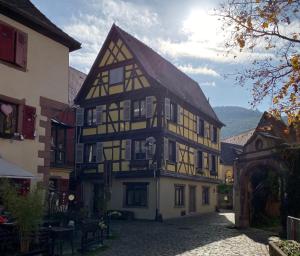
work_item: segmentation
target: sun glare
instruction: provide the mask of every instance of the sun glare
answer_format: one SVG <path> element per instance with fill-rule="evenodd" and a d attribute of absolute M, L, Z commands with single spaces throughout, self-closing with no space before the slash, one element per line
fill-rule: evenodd
<path fill-rule="evenodd" d="M 211 15 L 211 14 L 210 10 L 197 8 L 192 10 L 184 21 L 183 24 L 183 32 L 185 32 L 193 41 L 204 42 L 214 42 L 218 41 L 219 36 L 220 37 L 218 32 L 220 27 L 219 20 L 218 22 L 217 17 Z"/>

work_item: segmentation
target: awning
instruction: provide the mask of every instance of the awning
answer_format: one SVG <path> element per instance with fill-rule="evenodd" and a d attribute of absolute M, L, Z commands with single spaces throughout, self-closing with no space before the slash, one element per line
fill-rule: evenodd
<path fill-rule="evenodd" d="M 10 161 L 4 160 L 0 155 L 0 178 L 4 178 L 23 179 L 32 179 L 36 178 L 33 174 L 14 164 L 9 162 Z"/>
<path fill-rule="evenodd" d="M 73 128 L 73 126 L 67 124 L 56 119 L 51 119 L 51 121 L 53 125 L 57 125 L 62 126 L 66 128 Z"/>

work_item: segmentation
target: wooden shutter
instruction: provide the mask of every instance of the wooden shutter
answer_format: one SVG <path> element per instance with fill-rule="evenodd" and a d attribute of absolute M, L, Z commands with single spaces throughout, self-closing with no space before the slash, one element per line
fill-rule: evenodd
<path fill-rule="evenodd" d="M 153 96 L 150 96 L 146 97 L 146 118 L 152 118 L 153 114 Z"/>
<path fill-rule="evenodd" d="M 197 170 L 195 169 L 199 167 L 198 162 L 198 151 L 196 148 L 194 151 L 194 162 L 195 170 Z"/>
<path fill-rule="evenodd" d="M 35 135 L 35 126 L 36 112 L 36 108 L 30 106 L 24 105 L 23 107 L 23 111 L 22 130 L 22 134 L 25 140 L 26 139 L 34 139 Z"/>
<path fill-rule="evenodd" d="M 131 160 L 131 147 L 132 141 L 129 139 L 127 139 L 125 145 L 125 160 Z"/>
<path fill-rule="evenodd" d="M 84 124 L 84 108 L 77 108 L 76 111 L 76 126 L 83 126 Z"/>
<path fill-rule="evenodd" d="M 170 106 L 170 99 L 169 98 L 165 98 L 165 117 L 168 121 L 170 118 L 170 109 L 171 111 Z"/>
<path fill-rule="evenodd" d="M 207 138 L 209 137 L 209 125 L 205 120 L 204 122 L 204 137 Z"/>
<path fill-rule="evenodd" d="M 213 125 L 210 125 L 210 140 L 213 141 L 214 137 L 214 130 L 213 127 L 214 129 Z"/>
<path fill-rule="evenodd" d="M 175 142 L 175 160 L 176 164 L 178 161 L 179 163 L 180 155 L 179 143 Z"/>
<path fill-rule="evenodd" d="M 182 109 L 180 105 L 178 103 L 177 106 L 177 122 L 180 126 L 182 123 Z"/>
<path fill-rule="evenodd" d="M 0 24 L 0 59 L 6 61 L 10 62 L 14 62 L 15 56 L 15 29 L 11 27 L 4 24 Z"/>
<path fill-rule="evenodd" d="M 27 40 L 28 42 L 27 34 L 23 32 L 19 31 L 17 31 L 16 34 L 16 50 L 15 63 L 21 67 L 26 68 L 27 64 Z"/>
<path fill-rule="evenodd" d="M 197 134 L 200 134 L 200 118 L 198 115 L 196 118 L 196 125 L 197 127 L 196 128 Z"/>
<path fill-rule="evenodd" d="M 98 125 L 103 123 L 103 109 L 104 109 L 103 105 L 99 105 L 101 106 L 96 106 L 96 124 Z"/>
<path fill-rule="evenodd" d="M 212 170 L 212 155 L 210 154 L 208 154 L 208 168 L 211 173 Z"/>
<path fill-rule="evenodd" d="M 129 100 L 125 100 L 123 104 L 123 117 L 124 121 L 130 121 L 130 115 L 131 117 L 130 113 L 131 115 L 130 111 L 131 101 Z"/>
<path fill-rule="evenodd" d="M 76 163 L 83 163 L 84 148 L 84 144 L 82 143 L 77 143 L 76 146 L 76 154 L 75 152 L 76 159 Z"/>
<path fill-rule="evenodd" d="M 101 142 L 97 142 L 96 145 L 96 162 L 98 163 L 103 161 L 103 143 Z"/>
<path fill-rule="evenodd" d="M 167 138 L 164 138 L 164 159 L 165 161 L 169 159 L 169 152 L 168 143 L 169 143 Z"/>

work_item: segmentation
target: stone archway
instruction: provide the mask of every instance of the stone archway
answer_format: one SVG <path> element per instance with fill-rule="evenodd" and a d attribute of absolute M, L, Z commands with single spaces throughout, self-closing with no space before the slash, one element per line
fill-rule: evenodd
<path fill-rule="evenodd" d="M 253 178 L 259 171 L 264 172 L 270 172 L 277 176 L 280 180 L 280 197 L 279 199 L 281 203 L 283 199 L 284 183 L 284 172 L 285 168 L 282 162 L 271 157 L 256 160 L 250 160 L 243 162 L 236 162 L 235 167 L 235 185 L 234 183 L 235 201 L 236 225 L 239 227 L 249 227 L 250 223 L 252 217 L 251 212 L 253 213 L 253 207 L 252 203 L 253 195 Z"/>

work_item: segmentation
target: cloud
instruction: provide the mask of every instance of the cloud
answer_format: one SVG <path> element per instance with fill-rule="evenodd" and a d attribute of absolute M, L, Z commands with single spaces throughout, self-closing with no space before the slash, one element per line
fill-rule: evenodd
<path fill-rule="evenodd" d="M 200 83 L 199 82 L 200 86 L 211 87 L 216 87 L 216 85 L 215 81 L 209 81 Z"/>
<path fill-rule="evenodd" d="M 113 23 L 120 24 L 126 30 L 133 34 L 143 35 L 144 29 L 150 29 L 158 24 L 158 14 L 151 9 L 146 7 L 145 6 L 119 0 L 94 0 L 86 3 L 85 12 L 72 17 L 71 22 L 64 26 L 63 30 L 82 43 L 82 49 L 70 54 L 70 64 L 85 72 L 88 72 L 100 49 Z"/>
<path fill-rule="evenodd" d="M 220 77 L 220 74 L 214 70 L 210 68 L 198 66 L 199 67 L 193 67 L 192 65 L 188 64 L 186 65 L 179 65 L 178 68 L 182 71 L 189 74 L 198 74 L 207 75 L 211 76 Z"/>

